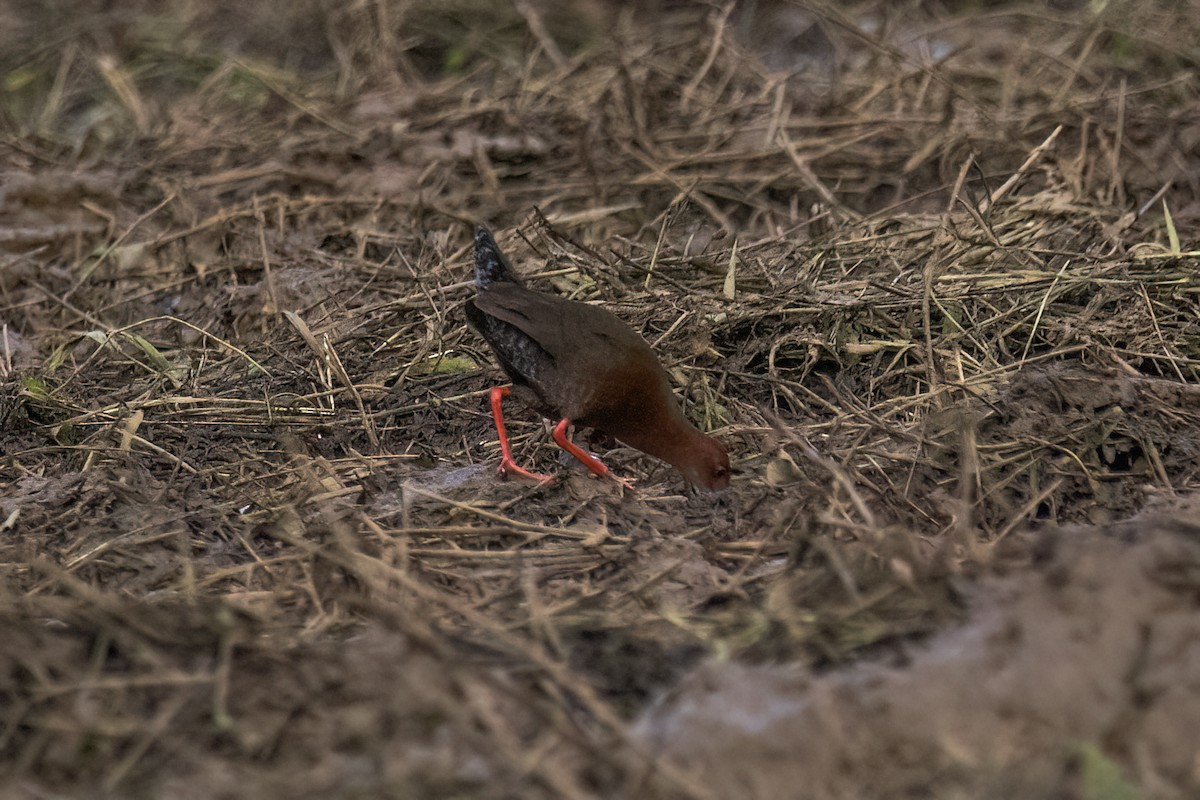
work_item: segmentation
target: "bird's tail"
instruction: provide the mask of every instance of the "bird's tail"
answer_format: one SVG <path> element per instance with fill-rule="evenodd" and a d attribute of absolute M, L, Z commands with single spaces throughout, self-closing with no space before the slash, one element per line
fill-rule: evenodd
<path fill-rule="evenodd" d="M 486 228 L 478 226 L 475 233 L 475 281 L 478 288 L 484 289 L 496 282 L 505 282 L 522 285 L 521 281 L 501 251 L 492 235 Z"/>

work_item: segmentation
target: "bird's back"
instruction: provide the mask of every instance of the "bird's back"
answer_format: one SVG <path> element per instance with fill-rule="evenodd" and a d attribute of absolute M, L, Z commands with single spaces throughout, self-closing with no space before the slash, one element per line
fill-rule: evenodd
<path fill-rule="evenodd" d="M 590 426 L 587 420 L 614 406 L 637 408 L 670 391 L 669 380 L 646 342 L 620 319 L 600 307 L 536 292 L 508 282 L 495 282 L 468 303 L 468 317 L 492 347 L 506 372 L 515 383 L 529 385 L 549 410 Z"/>

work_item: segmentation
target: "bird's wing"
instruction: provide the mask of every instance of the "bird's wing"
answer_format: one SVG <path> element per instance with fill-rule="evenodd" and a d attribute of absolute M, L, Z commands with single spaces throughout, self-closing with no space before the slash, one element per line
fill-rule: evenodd
<path fill-rule="evenodd" d="M 569 364 L 578 369 L 585 369 L 592 365 L 611 365 L 614 360 L 631 358 L 642 360 L 653 355 L 645 341 L 617 317 L 602 308 L 532 291 L 512 284 L 498 283 L 479 293 L 474 302 L 479 310 L 518 329 L 530 338 L 559 364 Z"/>

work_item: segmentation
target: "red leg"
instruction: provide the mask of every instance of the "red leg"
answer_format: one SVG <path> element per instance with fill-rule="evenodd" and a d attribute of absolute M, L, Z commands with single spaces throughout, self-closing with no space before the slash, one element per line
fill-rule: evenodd
<path fill-rule="evenodd" d="M 602 477 L 608 474 L 609 470 L 604 464 L 571 441 L 567 434 L 567 430 L 570 424 L 570 419 L 563 418 L 553 430 L 553 437 L 560 447 L 575 457 L 589 469 L 592 473 Z"/>
<path fill-rule="evenodd" d="M 634 484 L 630 481 L 612 474 L 608 467 L 571 441 L 566 433 L 571 421 L 564 417 L 553 430 L 553 437 L 559 446 L 582 462 L 592 473 L 602 477 L 609 477 L 625 489 L 634 490 Z"/>
<path fill-rule="evenodd" d="M 493 416 L 498 435 L 502 456 L 498 471 L 501 475 L 506 477 L 513 474 L 539 481 L 547 481 L 552 480 L 552 476 L 531 472 L 517 465 L 511 455 L 511 450 L 502 413 L 502 399 L 511 393 L 508 387 L 501 386 L 491 389 L 490 399 Z"/>

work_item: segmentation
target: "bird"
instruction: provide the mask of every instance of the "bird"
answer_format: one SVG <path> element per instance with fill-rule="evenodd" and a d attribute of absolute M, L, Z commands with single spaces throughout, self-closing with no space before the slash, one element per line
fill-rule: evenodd
<path fill-rule="evenodd" d="M 586 428 L 673 465 L 693 485 L 712 492 L 729 487 L 731 471 L 728 453 L 720 441 L 699 431 L 686 417 L 673 392 L 669 376 L 646 341 L 618 317 L 602 307 L 528 289 L 499 248 L 490 230 L 481 226 L 475 230 L 474 244 L 476 296 L 465 303 L 466 320 L 486 341 L 513 385 L 492 388 L 489 400 L 501 448 L 500 475 L 506 477 L 514 475 L 546 482 L 552 477 L 528 471 L 513 461 L 502 412 L 502 400 L 511 394 L 548 419 L 559 420 L 552 431 L 555 442 L 597 475 L 613 477 L 607 466 L 570 440 L 569 428 Z M 631 483 L 617 479 L 625 487 Z"/>

